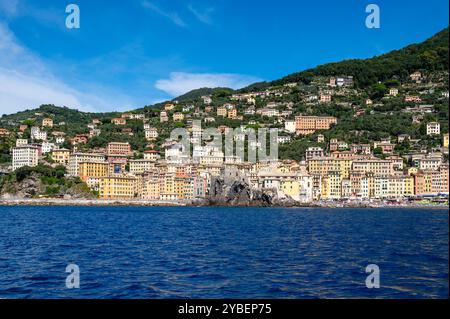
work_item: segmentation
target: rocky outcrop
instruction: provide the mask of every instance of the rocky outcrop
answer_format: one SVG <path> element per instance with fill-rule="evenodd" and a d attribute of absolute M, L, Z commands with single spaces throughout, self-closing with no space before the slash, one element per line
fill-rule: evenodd
<path fill-rule="evenodd" d="M 20 182 L 14 181 L 9 181 L 2 186 L 4 187 L 0 191 L 2 198 L 32 198 L 41 193 L 45 190 L 45 187 L 43 186 L 39 175 L 34 173 L 29 176 Z"/>
<path fill-rule="evenodd" d="M 60 185 L 58 184 L 46 185 L 42 180 L 42 176 L 38 173 L 34 172 L 20 181 L 15 178 L 10 178 L 1 185 L 0 188 L 1 199 L 28 199 L 40 197 L 40 196 L 49 197 L 47 192 L 48 187 L 57 187 L 55 192 L 51 193 L 51 197 L 71 199 L 94 199 L 96 198 L 92 192 L 90 192 L 86 185 L 72 180 L 68 178 L 64 178 L 64 182 Z"/>
<path fill-rule="evenodd" d="M 276 191 L 268 190 L 261 191 L 252 189 L 248 183 L 242 180 L 229 181 L 227 182 L 220 178 L 212 179 L 210 193 L 206 201 L 206 205 L 219 206 L 260 206 L 264 207 L 273 206 L 277 199 Z"/>

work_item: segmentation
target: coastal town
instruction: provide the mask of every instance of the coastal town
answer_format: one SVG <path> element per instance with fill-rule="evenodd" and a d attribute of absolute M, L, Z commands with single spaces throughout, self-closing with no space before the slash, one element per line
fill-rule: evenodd
<path fill-rule="evenodd" d="M 173 99 L 125 112 L 94 113 L 48 104 L 0 117 L 0 201 L 29 200 L 89 200 L 97 202 L 144 202 L 148 204 L 189 205 L 283 206 L 348 205 L 413 205 L 420 202 L 429 205 L 448 205 L 449 183 L 449 109 L 448 27 L 427 40 L 383 55 L 363 60 L 350 60 L 326 64 L 273 81 L 256 83 L 238 90 L 227 88 L 198 88 Z"/>
<path fill-rule="evenodd" d="M 443 130 L 441 120 L 425 120 L 435 113 L 434 105 L 426 100 L 437 100 L 448 105 L 449 93 L 445 84 L 433 81 L 433 75 L 415 71 L 403 83 L 387 89 L 385 94 L 377 100 L 364 96 L 364 92 L 355 88 L 352 75 L 316 79 L 315 92 L 299 90 L 298 82 L 254 92 L 232 94 L 226 97 L 228 103 L 214 104 L 215 95 L 204 95 L 187 103 L 175 100 L 161 105 L 160 110 L 128 112 L 111 118 L 93 118 L 84 128 L 88 133 L 70 136 L 64 131 L 65 121 L 55 122 L 54 114 L 36 112 L 30 117 L 14 126 L 0 129 L 0 138 L 13 140 L 15 144 L 10 149 L 10 162 L 2 165 L 2 174 L 10 174 L 22 169 L 46 165 L 53 168 L 63 167 L 65 177 L 79 178 L 99 200 L 136 200 L 190 203 L 208 198 L 213 183 L 219 178 L 231 184 L 241 181 L 251 190 L 270 191 L 277 199 L 306 204 L 321 201 L 382 201 L 401 202 L 428 199 L 440 202 L 448 200 L 449 184 L 448 150 L 449 146 L 448 124 Z M 365 143 L 353 143 L 328 133 L 342 120 L 332 115 L 321 116 L 297 113 L 295 103 L 303 104 L 308 110 L 336 105 L 349 109 L 355 119 L 366 113 L 375 113 L 393 100 L 405 106 L 400 110 L 411 118 L 411 126 L 424 127 L 425 136 L 438 144 L 424 145 L 421 140 L 404 132 Z M 245 141 L 248 129 L 254 127 L 279 128 L 277 140 L 281 147 L 299 138 L 312 142 L 296 160 L 291 159 L 247 161 L 237 156 L 225 156 L 223 148 L 204 144 L 202 123 L 213 127 L 221 118 L 242 124 L 235 126 L 220 125 L 215 128 L 222 135 L 232 132 L 234 140 Z M 129 142 L 110 140 L 102 147 L 89 147 L 89 141 L 101 135 L 104 126 L 112 127 L 123 137 L 131 137 L 138 133 L 126 125 L 131 121 L 138 125 L 146 143 L 143 151 L 135 150 Z M 189 139 L 195 146 L 188 153 L 179 142 L 163 136 L 161 128 L 170 124 L 186 128 L 190 134 Z M 41 195 L 37 197 L 69 198 L 63 194 Z M 247 146 L 254 149 L 263 147 L 259 142 Z M 356 96 L 362 104 L 348 102 Z M 2 196 L 15 197 L 4 190 Z M 364 133 L 348 132 L 350 136 Z"/>

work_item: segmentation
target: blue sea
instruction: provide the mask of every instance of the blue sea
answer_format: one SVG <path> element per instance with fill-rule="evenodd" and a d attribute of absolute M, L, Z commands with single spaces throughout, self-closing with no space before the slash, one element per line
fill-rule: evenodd
<path fill-rule="evenodd" d="M 448 209 L 321 209 L 170 207 L 0 207 L 0 298 L 449 298 L 449 240 Z M 366 288 L 366 266 L 370 264 L 377 264 L 380 270 L 380 288 Z M 75 263 L 79 268 L 80 287 L 73 289 L 66 288 L 66 266 Z"/>

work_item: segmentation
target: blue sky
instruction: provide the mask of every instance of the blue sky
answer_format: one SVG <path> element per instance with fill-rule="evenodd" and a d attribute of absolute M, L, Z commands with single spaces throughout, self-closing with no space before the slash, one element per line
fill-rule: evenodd
<path fill-rule="evenodd" d="M 324 63 L 351 58 L 366 58 L 424 40 L 448 26 L 448 0 L 372 0 L 368 1 L 354 0 L 333 1 L 329 0 L 304 1 L 296 0 L 261 1 L 247 0 L 129 0 L 125 1 L 101 0 L 0 0 L 0 114 L 36 107 L 43 103 L 51 103 L 92 111 L 127 110 L 169 99 L 195 88 L 207 86 L 226 86 L 238 88 L 260 80 L 271 80 Z M 369 29 L 365 27 L 366 5 L 376 3 L 381 10 L 381 29 Z M 79 6 L 81 15 L 81 29 L 67 29 L 65 7 L 72 2 Z"/>

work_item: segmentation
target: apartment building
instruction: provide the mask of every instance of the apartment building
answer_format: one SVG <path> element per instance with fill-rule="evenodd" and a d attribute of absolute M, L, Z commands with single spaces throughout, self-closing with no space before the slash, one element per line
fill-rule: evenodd
<path fill-rule="evenodd" d="M 413 175 L 414 176 L 414 180 L 415 194 L 420 196 L 423 195 L 435 195 L 443 193 L 449 194 L 449 176 L 448 165 L 444 165 L 438 170 L 419 170 L 417 174 Z"/>
<path fill-rule="evenodd" d="M 19 168 L 26 166 L 33 167 L 38 165 L 39 153 L 39 149 L 34 146 L 27 145 L 13 148 L 12 153 L 12 164 L 13 170 L 17 170 Z"/>
<path fill-rule="evenodd" d="M 341 178 L 349 178 L 350 172 L 352 168 L 352 163 L 354 159 L 352 158 L 343 158 L 323 157 L 318 158 L 314 158 L 308 161 L 308 170 L 310 174 L 314 174 L 319 175 L 323 178 L 327 176 L 331 172 L 339 172 Z"/>
<path fill-rule="evenodd" d="M 427 135 L 440 135 L 440 123 L 438 122 L 429 122 L 431 123 L 427 123 Z"/>
<path fill-rule="evenodd" d="M 33 140 L 37 140 L 46 141 L 47 139 L 47 132 L 45 131 L 41 131 L 39 127 L 32 127 L 31 130 L 31 137 Z"/>
<path fill-rule="evenodd" d="M 284 124 L 285 124 L 285 130 L 290 133 L 295 133 L 296 129 L 296 122 L 291 120 L 286 120 Z"/>
<path fill-rule="evenodd" d="M 105 156 L 102 154 L 80 153 L 72 153 L 74 154 L 70 154 L 68 162 L 68 175 L 73 176 L 78 176 L 79 172 L 79 163 L 86 162 L 101 162 L 105 161 Z"/>
<path fill-rule="evenodd" d="M 337 199 L 341 198 L 342 182 L 343 179 L 340 171 L 329 171 L 328 174 L 322 177 L 322 187 L 321 198 L 324 199 L 330 200 L 331 199 Z"/>
<path fill-rule="evenodd" d="M 109 142 L 107 148 L 107 155 L 110 156 L 127 157 L 132 155 L 131 145 L 127 142 L 126 143 L 118 142 Z"/>
<path fill-rule="evenodd" d="M 145 138 L 149 141 L 153 141 L 157 139 L 159 135 L 157 129 L 152 127 L 147 128 L 149 129 L 145 129 Z"/>
<path fill-rule="evenodd" d="M 28 140 L 26 139 L 17 139 L 16 142 L 16 147 L 24 146 L 28 145 Z"/>
<path fill-rule="evenodd" d="M 165 111 L 161 111 L 160 114 L 160 121 L 161 123 L 166 122 L 170 121 L 169 120 L 168 113 Z"/>
<path fill-rule="evenodd" d="M 102 199 L 123 200 L 132 199 L 135 197 L 137 189 L 137 177 L 119 176 L 109 176 L 107 177 L 101 177 L 99 184 L 99 197 Z"/>
<path fill-rule="evenodd" d="M 393 175 L 394 171 L 393 162 L 388 161 L 380 159 L 372 159 L 356 159 L 352 164 L 352 171 L 360 171 L 366 173 L 371 173 L 375 175 L 380 175 L 384 176 L 389 175 Z"/>
<path fill-rule="evenodd" d="M 308 147 L 305 153 L 306 160 L 308 161 L 315 158 L 324 157 L 324 150 L 320 147 Z"/>
<path fill-rule="evenodd" d="M 334 117 L 328 117 L 306 116 L 297 116 L 295 118 L 296 126 L 296 130 L 297 134 L 307 135 L 312 134 L 318 130 L 326 130 L 330 129 L 331 125 L 336 124 L 338 119 Z"/>
<path fill-rule="evenodd" d="M 233 108 L 229 110 L 228 113 L 228 118 L 233 119 L 235 119 L 237 116 L 237 109 L 235 108 Z"/>
<path fill-rule="evenodd" d="M 69 162 L 70 150 L 66 149 L 53 149 L 51 153 L 51 159 L 55 162 L 61 165 L 66 166 L 67 166 Z"/>
<path fill-rule="evenodd" d="M 79 164 L 78 175 L 82 180 L 86 182 L 89 178 L 99 178 L 103 177 L 108 176 L 109 172 L 109 163 L 105 161 L 97 161 L 95 162 L 80 162 Z"/>
<path fill-rule="evenodd" d="M 144 159 L 139 159 L 137 160 L 130 160 L 129 163 L 129 169 L 130 173 L 135 174 L 142 174 L 148 172 L 154 171 L 156 166 L 156 164 L 154 160 Z"/>
<path fill-rule="evenodd" d="M 173 121 L 175 122 L 179 122 L 183 121 L 185 117 L 184 118 L 184 114 L 180 112 L 177 112 L 173 114 Z"/>
<path fill-rule="evenodd" d="M 222 106 L 223 107 L 217 107 L 217 116 L 227 117 L 228 111 L 226 107 Z"/>
<path fill-rule="evenodd" d="M 161 157 L 159 152 L 155 150 L 148 150 L 144 151 L 144 160 L 156 161 L 160 159 Z"/>
<path fill-rule="evenodd" d="M 54 143 L 44 142 L 43 142 L 41 146 L 42 154 L 46 154 L 51 152 L 55 147 L 56 149 L 56 145 Z"/>
<path fill-rule="evenodd" d="M 400 199 L 405 197 L 409 197 L 414 195 L 414 179 L 412 176 L 404 175 L 392 175 L 388 176 L 374 176 L 374 198 L 381 199 Z"/>

